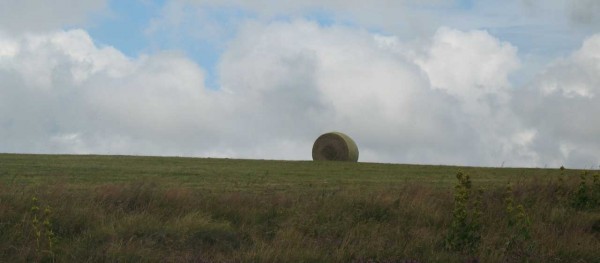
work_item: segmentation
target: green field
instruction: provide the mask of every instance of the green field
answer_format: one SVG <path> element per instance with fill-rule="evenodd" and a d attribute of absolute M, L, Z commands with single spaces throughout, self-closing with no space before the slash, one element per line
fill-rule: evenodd
<path fill-rule="evenodd" d="M 156 157 L 0 154 L 0 262 L 327 262 L 463 262 L 474 259 L 487 262 L 600 262 L 600 184 L 597 171 L 589 171 L 582 182 L 580 170 L 463 167 L 364 163 L 248 160 Z M 470 176 L 472 186 L 464 207 L 465 217 L 461 217 L 456 175 L 459 170 Z"/>

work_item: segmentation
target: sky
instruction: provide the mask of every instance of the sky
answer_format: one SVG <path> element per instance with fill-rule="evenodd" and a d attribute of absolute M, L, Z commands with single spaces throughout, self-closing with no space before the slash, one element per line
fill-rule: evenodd
<path fill-rule="evenodd" d="M 0 153 L 116 154 L 298 160 L 310 160 L 313 141 L 321 134 L 331 131 L 343 131 L 356 141 L 362 162 L 406 163 L 506 167 L 545 167 L 600 168 L 600 0 L 532 0 L 482 1 L 458 0 L 319 0 L 290 1 L 251 0 L 54 0 L 0 0 Z"/>

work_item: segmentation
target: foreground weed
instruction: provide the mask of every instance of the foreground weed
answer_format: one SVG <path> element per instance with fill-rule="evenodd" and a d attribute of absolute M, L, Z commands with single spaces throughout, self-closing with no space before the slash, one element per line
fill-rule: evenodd
<path fill-rule="evenodd" d="M 560 170 L 560 174 L 558 177 L 557 182 L 557 186 L 554 191 L 554 197 L 557 203 L 561 203 L 561 204 L 567 201 L 569 193 L 569 188 L 567 185 L 566 180 L 567 178 L 564 172 L 565 170 L 564 166 L 562 166 L 558 169 Z"/>
<path fill-rule="evenodd" d="M 42 212 L 41 210 L 38 197 L 34 196 L 32 199 L 32 205 L 30 209 L 31 215 L 31 227 L 35 241 L 35 257 L 36 261 L 48 261 L 54 262 L 55 255 L 54 250 L 54 246 L 56 242 L 56 238 L 52 229 L 51 216 L 52 211 L 50 206 L 46 205 Z"/>
<path fill-rule="evenodd" d="M 574 194 L 572 200 L 572 206 L 579 209 L 583 209 L 589 206 L 589 200 L 587 187 L 586 182 L 586 178 L 587 174 L 588 173 L 584 172 L 580 175 L 580 181 L 579 186 L 577 190 Z"/>
<path fill-rule="evenodd" d="M 593 176 L 592 195 L 592 200 L 593 200 L 595 204 L 595 208 L 599 208 L 600 206 L 600 173 L 598 172 Z"/>
<path fill-rule="evenodd" d="M 481 203 L 481 197 L 482 190 L 478 190 L 478 197 L 473 201 L 471 200 L 472 196 L 472 183 L 469 176 L 462 173 L 463 172 L 458 172 L 456 176 L 458 181 L 455 187 L 454 202 L 453 219 L 446 237 L 446 247 L 451 250 L 465 252 L 472 255 L 477 249 L 481 240 L 481 221 L 480 223 L 481 211 L 480 207 Z"/>
<path fill-rule="evenodd" d="M 585 170 L 580 176 L 580 181 L 579 185 L 577 189 L 572 195 L 571 199 L 571 203 L 572 207 L 580 210 L 591 209 L 595 209 L 600 208 L 600 175 L 597 173 L 592 176 L 592 184 L 590 185 L 587 184 L 587 180 L 588 174 Z"/>
<path fill-rule="evenodd" d="M 508 261 L 519 259 L 527 261 L 531 256 L 533 254 L 534 244 L 532 240 L 531 229 L 531 221 L 522 204 L 515 205 L 512 188 L 510 184 L 508 184 L 506 189 L 505 206 L 505 210 L 507 221 L 507 235 L 503 250 L 504 254 Z"/>

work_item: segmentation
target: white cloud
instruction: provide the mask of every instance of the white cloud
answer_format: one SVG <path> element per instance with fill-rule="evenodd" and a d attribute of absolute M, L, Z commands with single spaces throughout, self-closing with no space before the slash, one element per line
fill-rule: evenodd
<path fill-rule="evenodd" d="M 600 2 L 596 0 L 573 0 L 568 2 L 570 14 L 570 17 L 574 22 L 586 25 L 591 25 L 600 26 L 600 18 L 598 15 L 600 12 Z"/>
<path fill-rule="evenodd" d="M 221 90 L 209 90 L 204 87 L 204 73 L 196 64 L 177 53 L 163 53 L 131 59 L 113 48 L 96 46 L 85 31 L 79 30 L 0 39 L 0 50 L 8 50 L 0 58 L 0 82 L 5 83 L 0 90 L 0 134 L 4 139 L 0 144 L 1 151 L 20 152 L 56 152 L 187 155 L 288 159 L 309 159 L 313 140 L 322 132 L 339 129 L 353 136 L 361 148 L 361 160 L 428 163 L 498 165 L 504 160 L 510 165 L 530 165 L 533 158 L 527 147 L 534 132 L 518 129 L 504 100 L 495 100 L 508 89 L 507 76 L 518 64 L 514 48 L 482 31 L 461 32 L 449 29 L 441 29 L 426 46 L 417 48 L 409 43 L 351 28 L 336 26 L 324 27 L 312 22 L 297 20 L 292 22 L 248 23 L 226 49 L 219 65 Z M 468 59 L 448 59 L 448 53 L 459 56 L 469 48 Z M 469 101 L 475 101 L 474 106 L 466 107 Z M 466 80 L 452 81 L 462 75 Z"/>
<path fill-rule="evenodd" d="M 18 52 L 0 56 L 1 107 L 0 116 L 0 132 L 5 139 L 0 146 L 4 151 L 17 152 L 88 152 L 159 153 L 162 146 L 169 146 L 163 152 L 176 152 L 174 148 L 186 144 L 185 139 L 177 136 L 192 137 L 190 131 L 204 121 L 210 118 L 210 114 L 196 115 L 210 110 L 210 102 L 203 87 L 203 72 L 196 64 L 177 54 L 159 54 L 154 56 L 131 59 L 111 47 L 98 48 L 83 30 L 69 31 L 6 39 L 0 42 L 18 43 Z M 114 141 L 121 141 L 122 146 L 114 147 Z"/>
<path fill-rule="evenodd" d="M 432 44 L 424 58 L 418 58 L 417 62 L 429 76 L 433 87 L 444 90 L 464 100 L 470 106 L 474 104 L 487 104 L 484 97 L 490 95 L 505 100 L 507 90 L 510 86 L 508 78 L 510 74 L 520 66 L 516 48 L 509 43 L 501 42 L 484 31 L 475 31 L 465 32 L 443 28 L 435 34 Z"/>
<path fill-rule="evenodd" d="M 235 36 L 225 47 L 218 66 L 220 90 L 206 89 L 204 70 L 180 53 L 166 52 L 132 58 L 109 46 L 97 46 L 85 30 L 58 31 L 49 33 L 0 34 L 0 137 L 0 152 L 53 152 L 142 154 L 291 159 L 309 159 L 313 140 L 322 132 L 337 130 L 346 132 L 356 140 L 361 150 L 361 161 L 375 161 L 484 165 L 538 166 L 545 165 L 591 166 L 600 160 L 600 144 L 595 143 L 600 126 L 593 118 L 599 111 L 600 34 L 588 38 L 578 50 L 548 66 L 527 88 L 513 87 L 509 77 L 522 67 L 516 47 L 493 36 L 485 30 L 464 31 L 443 27 L 426 40 L 403 41 L 401 36 L 375 34 L 366 30 L 336 25 L 324 26 L 299 18 L 290 21 L 245 21 Z"/>
<path fill-rule="evenodd" d="M 54 30 L 65 25 L 77 25 L 87 20 L 89 15 L 104 9 L 107 3 L 107 0 L 54 0 L 51 2 L 43 0 L 4 0 L 0 2 L 0 31 L 4 30 L 13 33 L 32 32 L 42 32 L 48 30 Z"/>
<path fill-rule="evenodd" d="M 600 35 L 597 34 L 588 38 L 579 49 L 566 58 L 559 59 L 550 65 L 525 89 L 515 92 L 515 106 L 518 110 L 519 116 L 524 119 L 529 126 L 537 131 L 532 144 L 532 148 L 539 156 L 540 161 L 552 165 L 565 165 L 590 168 L 592 166 L 597 167 L 600 159 L 600 144 L 597 137 L 600 132 L 600 124 L 597 120 L 597 116 L 600 111 L 600 51 Z"/>
<path fill-rule="evenodd" d="M 457 100 L 452 106 L 463 109 L 457 119 L 471 131 L 470 138 L 460 142 L 479 150 L 472 155 L 480 157 L 482 163 L 495 164 L 506 163 L 506 165 L 535 165 L 535 155 L 527 148 L 531 142 L 532 131 L 523 129 L 517 117 L 513 112 L 510 105 L 513 88 L 508 77 L 520 67 L 520 61 L 517 55 L 517 49 L 509 43 L 500 41 L 485 31 L 471 31 L 465 32 L 442 27 L 434 36 L 430 45 L 427 45 L 422 55 L 417 55 L 415 61 L 426 73 L 431 82 L 433 88 L 449 93 Z M 458 153 L 462 149 L 455 149 Z"/>

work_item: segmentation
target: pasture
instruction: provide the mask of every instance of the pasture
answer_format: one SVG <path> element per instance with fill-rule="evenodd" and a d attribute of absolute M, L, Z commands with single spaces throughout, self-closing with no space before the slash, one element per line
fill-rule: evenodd
<path fill-rule="evenodd" d="M 547 169 L 496 168 L 364 163 L 217 159 L 201 158 L 67 155 L 34 155 L 0 154 L 0 262 L 377 262 L 585 262 L 600 262 L 600 191 L 599 172 L 555 168 Z M 456 175 L 460 171 L 470 178 L 458 180 Z"/>

